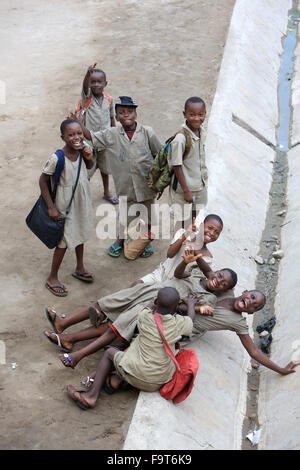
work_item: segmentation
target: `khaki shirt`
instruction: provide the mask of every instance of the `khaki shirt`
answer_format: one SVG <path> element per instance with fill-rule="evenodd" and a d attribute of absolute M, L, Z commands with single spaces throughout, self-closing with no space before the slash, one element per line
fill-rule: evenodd
<path fill-rule="evenodd" d="M 245 334 L 249 334 L 249 331 L 246 319 L 242 314 L 230 311 L 222 307 L 215 307 L 214 313 L 213 317 L 196 314 L 194 321 L 194 332 L 199 333 L 203 333 L 207 331 L 226 330 L 230 330 L 235 332 L 239 335 Z"/>
<path fill-rule="evenodd" d="M 88 130 L 93 131 L 97 131 L 105 129 L 111 127 L 111 120 L 114 116 L 114 108 L 113 99 L 109 96 L 111 102 L 110 106 L 107 98 L 103 93 L 103 98 L 101 106 L 93 94 L 92 99 L 90 104 L 84 114 L 83 123 Z M 82 89 L 81 98 L 83 108 L 89 97 L 90 94 L 86 95 Z"/>
<path fill-rule="evenodd" d="M 145 177 L 152 167 L 153 159 L 161 147 L 161 143 L 151 127 L 142 125 L 137 123 L 136 129 L 131 142 L 122 126 L 118 123 L 116 127 L 97 132 L 91 132 L 92 144 L 96 150 L 106 150 L 106 155 L 109 161 L 110 170 L 114 180 L 117 196 L 127 196 L 129 202 L 140 202 L 151 199 L 155 197 L 155 192 L 148 187 Z"/>
<path fill-rule="evenodd" d="M 166 351 L 152 313 L 149 308 L 143 308 L 138 315 L 138 324 L 139 334 L 131 343 L 129 348 L 125 351 L 119 364 L 127 373 L 143 381 L 153 384 L 162 384 L 168 382 L 172 377 L 175 370 L 175 366 L 172 360 Z M 164 335 L 173 353 L 175 353 L 175 344 L 182 336 L 191 334 L 193 325 L 191 318 L 179 315 L 161 315 L 163 327 Z"/>
<path fill-rule="evenodd" d="M 185 135 L 178 133 L 171 143 L 168 157 L 168 161 L 170 169 L 175 166 L 182 166 L 182 170 L 188 187 L 190 191 L 200 191 L 207 183 L 207 169 L 205 163 L 205 148 L 204 143 L 206 135 L 205 129 L 201 128 L 200 138 L 189 129 L 185 123 L 182 127 L 186 129 L 190 132 L 192 139 L 192 146 L 190 152 L 187 157 L 183 160 L 183 155 L 186 143 Z M 178 182 L 176 192 L 183 193 L 183 189 Z M 170 186 L 172 191 L 173 180 L 173 176 Z"/>

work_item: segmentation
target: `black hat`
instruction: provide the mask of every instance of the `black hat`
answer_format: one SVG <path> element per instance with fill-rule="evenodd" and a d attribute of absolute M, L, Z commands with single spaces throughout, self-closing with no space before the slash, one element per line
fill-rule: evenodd
<path fill-rule="evenodd" d="M 115 106 L 120 105 L 125 106 L 129 106 L 137 108 L 136 107 L 138 106 L 132 98 L 127 96 L 119 96 L 118 100 L 116 101 Z"/>

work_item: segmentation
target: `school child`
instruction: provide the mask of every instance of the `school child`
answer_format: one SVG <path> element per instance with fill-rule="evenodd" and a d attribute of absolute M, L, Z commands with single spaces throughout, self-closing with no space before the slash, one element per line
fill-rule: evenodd
<path fill-rule="evenodd" d="M 54 330 L 54 334 L 45 330 L 44 335 L 53 343 L 59 346 L 66 354 L 58 356 L 66 367 L 74 367 L 84 357 L 95 352 L 118 338 L 123 342 L 130 342 L 134 333 L 137 321 L 137 315 L 140 305 L 148 305 L 154 298 L 161 287 L 173 287 L 177 289 L 182 299 L 195 292 L 201 305 L 214 305 L 217 299 L 226 293 L 236 285 L 237 279 L 236 273 L 230 269 L 216 271 L 208 280 L 198 273 L 199 269 L 192 276 L 181 280 L 177 279 L 167 280 L 162 283 L 152 283 L 138 284 L 132 288 L 127 288 L 110 295 L 101 298 L 95 305 L 88 307 L 73 315 L 64 319 L 59 318 L 52 309 L 46 309 L 46 315 Z M 93 322 L 93 327 L 72 334 L 60 334 L 68 327 L 87 319 L 90 314 L 91 319 L 96 317 L 99 323 Z M 78 351 L 70 353 L 75 342 L 89 339 L 97 337 L 95 341 Z"/>
<path fill-rule="evenodd" d="M 106 75 L 104 71 L 96 68 L 96 62 L 93 66 L 89 66 L 83 81 L 81 100 L 81 113 L 82 121 L 88 130 L 93 131 L 97 131 L 116 126 L 115 119 L 113 98 L 103 91 L 107 85 Z M 95 170 L 99 168 L 101 174 L 104 190 L 103 198 L 113 204 L 118 204 L 118 199 L 109 192 L 109 162 L 104 151 L 99 151 L 95 150 L 94 155 L 95 165 L 89 174 L 90 178 Z"/>
<path fill-rule="evenodd" d="M 155 194 L 153 190 L 148 187 L 145 177 L 149 171 L 153 163 L 153 159 L 161 147 L 161 142 L 151 127 L 142 125 L 137 122 L 137 105 L 131 97 L 124 96 L 120 96 L 115 105 L 117 126 L 103 131 L 91 132 L 83 125 L 84 136 L 91 141 L 95 150 L 100 151 L 105 150 L 109 162 L 111 173 L 113 177 L 118 198 L 122 196 L 127 199 L 127 211 L 125 215 L 127 222 L 123 220 L 123 216 L 122 207 L 119 208 L 119 216 L 117 232 L 117 240 L 108 248 L 108 254 L 113 257 L 119 257 L 123 249 L 124 237 L 124 231 L 126 227 L 136 216 L 131 218 L 127 215 L 132 205 L 139 203 L 141 210 L 140 216 L 148 227 L 149 232 L 151 232 L 151 209 L 155 202 Z M 154 253 L 149 241 L 149 246 L 147 246 L 141 256 L 147 257 Z M 146 209 L 147 217 L 143 211 L 144 207 Z"/>
<path fill-rule="evenodd" d="M 186 100 L 183 113 L 185 120 L 181 130 L 171 142 L 168 157 L 169 168 L 174 170 L 174 174 L 172 177 L 169 188 L 169 200 L 173 210 L 173 214 L 175 221 L 183 227 L 185 221 L 197 216 L 197 211 L 206 204 L 207 198 L 207 170 L 205 162 L 204 146 L 205 132 L 202 126 L 206 116 L 206 107 L 204 101 L 198 97 L 191 97 Z M 191 147 L 184 159 L 187 139 L 189 139 Z"/>
<path fill-rule="evenodd" d="M 213 257 L 210 251 L 207 247 L 207 244 L 215 242 L 219 237 L 223 229 L 223 221 L 217 214 L 208 214 L 201 223 L 199 228 L 197 227 L 195 217 L 193 217 L 192 224 L 187 230 L 181 228 L 176 232 L 167 252 L 167 259 L 163 262 L 152 272 L 133 282 L 131 285 L 132 287 L 138 283 L 153 282 L 162 282 L 167 279 L 172 279 L 174 275 L 174 271 L 180 260 L 186 246 L 194 247 L 196 254 L 202 254 L 201 260 L 203 260 L 210 262 Z"/>
<path fill-rule="evenodd" d="M 65 163 L 60 178 L 56 193 L 55 201 L 52 201 L 48 185 L 49 179 L 52 183 L 52 176 L 54 175 L 58 159 L 56 153 L 52 154 L 46 164 L 40 177 L 39 182 L 41 193 L 48 207 L 49 216 L 54 220 L 58 220 L 61 217 L 66 217 L 64 229 L 64 234 L 54 251 L 52 262 L 51 271 L 45 283 L 46 288 L 53 294 L 57 296 L 63 297 L 68 294 L 68 289 L 58 280 L 58 272 L 66 251 L 66 250 L 75 248 L 77 263 L 73 276 L 83 281 L 92 282 L 94 278 L 93 274 L 87 271 L 84 265 L 83 260 L 84 244 L 91 236 L 93 227 L 92 218 L 92 203 L 90 187 L 87 171 L 93 165 L 91 149 L 83 143 L 84 136 L 80 125 L 76 120 L 68 119 L 63 121 L 60 127 L 61 137 L 65 144 L 63 148 L 65 159 Z M 80 169 L 79 177 L 73 200 L 68 214 L 65 212 L 71 198 L 74 185 L 76 180 L 81 152 L 82 152 L 83 160 Z"/>
<path fill-rule="evenodd" d="M 138 325 L 139 333 L 126 351 L 121 351 L 115 348 L 109 348 L 104 354 L 98 365 L 92 386 L 85 392 L 78 391 L 71 385 L 67 386 L 68 395 L 78 406 L 84 410 L 95 407 L 101 389 L 104 385 L 107 378 L 114 368 L 117 372 L 119 384 L 124 380 L 137 389 L 149 392 L 158 391 L 162 385 L 170 381 L 175 371 L 174 363 L 165 349 L 157 326 L 153 316 L 153 312 L 148 308 L 142 307 L 138 315 Z M 187 300 L 188 308 L 187 316 L 174 315 L 180 298 L 178 291 L 171 287 L 166 287 L 159 290 L 157 295 L 155 312 L 159 313 L 162 321 L 165 338 L 171 350 L 175 355 L 175 345 L 182 336 L 191 334 L 195 314 L 194 305 L 195 300 L 192 296 Z"/>

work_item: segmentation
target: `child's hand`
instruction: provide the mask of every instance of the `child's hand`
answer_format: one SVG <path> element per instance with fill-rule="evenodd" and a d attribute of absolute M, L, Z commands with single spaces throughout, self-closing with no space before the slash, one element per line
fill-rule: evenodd
<path fill-rule="evenodd" d="M 189 190 L 185 190 L 184 193 L 184 198 L 186 202 L 191 203 L 193 202 L 193 195 L 191 191 Z"/>
<path fill-rule="evenodd" d="M 188 264 L 195 261 L 203 255 L 200 253 L 197 255 L 194 254 L 194 248 L 186 248 L 185 251 L 185 255 L 183 256 L 182 257 L 185 263 Z"/>
<path fill-rule="evenodd" d="M 78 120 L 76 114 L 76 113 L 71 111 L 67 117 L 65 118 L 67 119 L 71 119 Z"/>
<path fill-rule="evenodd" d="M 91 161 L 93 158 L 93 153 L 92 151 L 88 146 L 84 145 L 84 147 L 82 149 L 83 156 L 86 160 Z"/>
<path fill-rule="evenodd" d="M 199 312 L 201 315 L 208 316 L 214 316 L 214 308 L 210 306 L 206 305 L 204 306 L 200 306 L 199 308 Z M 198 309 L 197 310 L 198 312 Z"/>
<path fill-rule="evenodd" d="M 59 220 L 60 216 L 60 214 L 56 207 L 54 206 L 50 208 L 48 208 L 48 213 L 50 218 L 55 221 Z"/>
<path fill-rule="evenodd" d="M 282 369 L 281 375 L 287 375 L 291 373 L 296 372 L 294 369 L 296 366 L 300 364 L 300 360 L 296 360 L 298 361 L 291 361 L 286 367 Z"/>
<path fill-rule="evenodd" d="M 98 63 L 94 63 L 94 65 L 89 66 L 87 71 L 89 75 L 90 74 L 93 73 L 94 70 L 97 64 Z"/>

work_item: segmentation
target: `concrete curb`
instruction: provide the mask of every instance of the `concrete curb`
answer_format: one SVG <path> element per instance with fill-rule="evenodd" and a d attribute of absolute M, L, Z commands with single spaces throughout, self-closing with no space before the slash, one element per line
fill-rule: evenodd
<path fill-rule="evenodd" d="M 255 288 L 256 265 L 253 259 L 258 252 L 268 206 L 274 156 L 273 147 L 276 143 L 275 128 L 278 121 L 277 98 L 278 74 L 282 49 L 281 38 L 286 26 L 287 12 L 291 5 L 290 0 L 275 1 L 237 0 L 234 10 L 225 49 L 215 97 L 209 119 L 206 146 L 206 154 L 209 176 L 207 213 L 213 212 L 221 216 L 224 222 L 224 230 L 219 242 L 213 248 L 215 268 L 230 267 L 238 272 L 239 280 L 236 291 L 238 295 L 246 288 Z M 197 351 L 200 367 L 193 392 L 187 400 L 179 405 L 171 405 L 158 395 L 141 392 L 123 449 L 175 450 L 182 449 L 240 449 L 242 441 L 242 427 L 246 406 L 247 373 L 250 363 L 248 355 L 244 353 L 238 336 L 230 332 L 210 332 L 190 345 Z"/>

